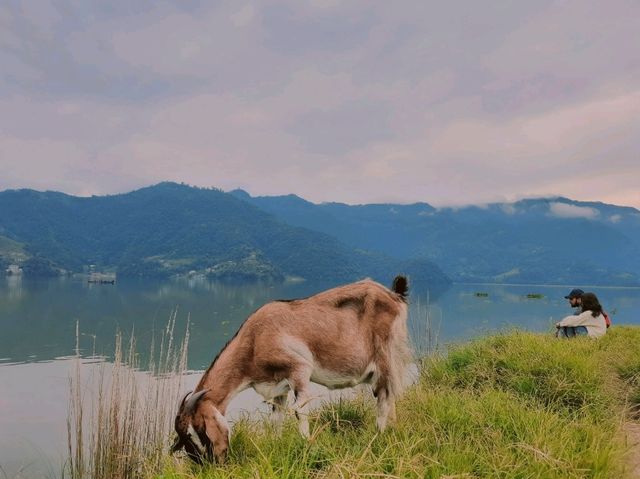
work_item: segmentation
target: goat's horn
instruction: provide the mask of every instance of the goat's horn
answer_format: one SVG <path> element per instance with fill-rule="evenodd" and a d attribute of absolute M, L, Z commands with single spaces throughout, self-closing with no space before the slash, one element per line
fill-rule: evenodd
<path fill-rule="evenodd" d="M 200 399 L 208 392 L 209 392 L 209 389 L 204 389 L 200 391 L 196 393 L 195 393 L 186 401 L 185 408 L 186 411 L 192 412 Z"/>
<path fill-rule="evenodd" d="M 184 396 L 181 401 L 178 411 L 182 411 L 185 404 L 185 402 L 187 398 L 192 392 L 193 391 L 188 391 Z"/>

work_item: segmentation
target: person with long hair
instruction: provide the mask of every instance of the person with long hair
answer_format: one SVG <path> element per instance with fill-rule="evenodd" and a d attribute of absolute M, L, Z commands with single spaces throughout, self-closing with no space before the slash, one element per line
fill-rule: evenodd
<path fill-rule="evenodd" d="M 603 314 L 603 310 L 596 295 L 589 292 L 583 294 L 581 298 L 581 314 L 568 316 L 564 318 L 556 324 L 557 332 L 557 336 L 563 338 L 568 338 L 583 335 L 596 338 L 605 335 L 607 328 L 605 318 Z"/>

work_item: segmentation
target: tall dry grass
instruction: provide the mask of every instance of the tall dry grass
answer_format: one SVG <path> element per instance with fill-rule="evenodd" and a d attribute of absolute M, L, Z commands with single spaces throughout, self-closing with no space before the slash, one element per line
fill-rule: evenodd
<path fill-rule="evenodd" d="M 440 344 L 440 331 L 443 319 L 442 309 L 432 305 L 430 301 L 430 294 L 427 293 L 426 303 L 418 299 L 411 303 L 410 308 L 410 314 L 409 329 L 413 350 L 418 361 L 422 358 L 429 356 L 438 351 Z"/>
<path fill-rule="evenodd" d="M 79 344 L 80 330 L 76 328 L 76 355 L 74 369 L 69 383 L 70 401 L 67 423 L 69 456 L 65 473 L 71 479 L 99 479 L 130 478 L 150 475 L 161 470 L 162 460 L 166 456 L 173 427 L 173 420 L 180 397 L 183 373 L 186 369 L 189 334 L 188 320 L 183 339 L 179 342 L 175 336 L 177 312 L 175 310 L 157 340 L 154 333 L 146 365 L 140 363 L 140 356 L 136 350 L 136 341 L 133 331 L 126 341 L 121 331 L 116 334 L 114 355 L 111 363 L 103 360 L 91 370 L 81 358 Z"/>

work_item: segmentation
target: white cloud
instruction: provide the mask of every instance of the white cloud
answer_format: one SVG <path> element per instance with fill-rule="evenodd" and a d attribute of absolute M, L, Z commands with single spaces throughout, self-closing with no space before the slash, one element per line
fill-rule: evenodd
<path fill-rule="evenodd" d="M 503 203 L 499 206 L 505 214 L 509 215 L 513 215 L 517 213 L 518 211 L 516 206 L 510 203 Z"/>
<path fill-rule="evenodd" d="M 493 163 L 506 167 L 516 158 L 527 158 L 537 167 L 541 166 L 541 162 L 554 163 L 558 162 L 558 152 L 565 155 L 562 161 L 567 169 L 573 162 L 577 167 L 582 161 L 582 157 L 565 153 L 581 153 L 586 146 L 593 146 L 602 151 L 610 147 L 611 143 L 603 140 L 619 131 L 625 136 L 629 127 L 637 127 L 640 123 L 640 89 L 612 97 L 594 98 L 575 105 L 565 105 L 535 115 L 495 120 L 489 115 L 484 115 L 471 119 L 464 119 L 447 124 L 434 134 L 433 150 L 436 154 L 452 157 L 494 157 Z"/>
<path fill-rule="evenodd" d="M 553 216 L 564 218 L 579 218 L 594 219 L 598 217 L 600 213 L 597 209 L 589 207 L 584 207 L 558 202 L 554 202 L 549 204 L 549 213 Z"/>

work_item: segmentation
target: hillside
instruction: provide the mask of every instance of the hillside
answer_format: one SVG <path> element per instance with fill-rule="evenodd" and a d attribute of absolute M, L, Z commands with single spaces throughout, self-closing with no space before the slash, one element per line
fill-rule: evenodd
<path fill-rule="evenodd" d="M 640 285 L 640 210 L 594 202 L 578 202 L 562 197 L 456 208 L 435 208 L 426 203 L 353 205 L 337 203 L 315 204 L 296 196 L 253 197 L 240 189 L 227 194 L 219 190 L 195 188 L 173 183 L 164 183 L 119 195 L 84 198 L 59 193 L 15 190 L 0 192 L 0 269 L 17 262 L 28 275 L 58 274 L 60 269 L 77 273 L 91 263 L 101 270 L 111 270 L 126 276 L 163 276 L 194 271 L 218 278 L 280 280 L 287 276 L 318 280 L 345 281 L 368 275 L 384 281 L 400 270 L 428 284 L 445 284 L 448 280 L 438 266 L 455 281 L 595 285 Z"/>
<path fill-rule="evenodd" d="M 216 189 L 201 189 L 173 183 L 161 184 L 120 195 L 93 197 L 76 197 L 54 192 L 39 192 L 31 190 L 9 190 L 0 193 L 0 255 L 3 263 L 18 262 L 28 274 L 57 274 L 59 269 L 77 273 L 91 263 L 99 270 L 112 270 L 123 276 L 165 276 L 193 271 L 217 278 L 234 279 L 261 279 L 280 280 L 288 276 L 317 280 L 343 281 L 369 276 L 386 281 L 398 271 L 407 272 L 427 282 L 446 284 L 448 280 L 438 267 L 426 260 L 395 259 L 390 255 L 369 252 L 351 247 L 328 235 L 289 225 L 254 206 Z M 15 256 L 21 250 L 23 257 Z"/>
<path fill-rule="evenodd" d="M 236 190 L 232 194 L 273 214 L 290 224 L 315 230 L 335 237 L 347 244 L 387 254 L 393 251 L 402 258 L 422 258 L 436 263 L 457 282 L 485 282 L 602 285 L 640 285 L 640 211 L 633 208 L 598 203 L 578 202 L 565 198 L 530 199 L 516 202 L 454 208 L 434 208 L 425 202 L 408 205 L 387 204 L 367 205 L 349 205 L 337 203 L 315 204 L 293 195 L 269 197 L 252 197 L 244 191 Z"/>

